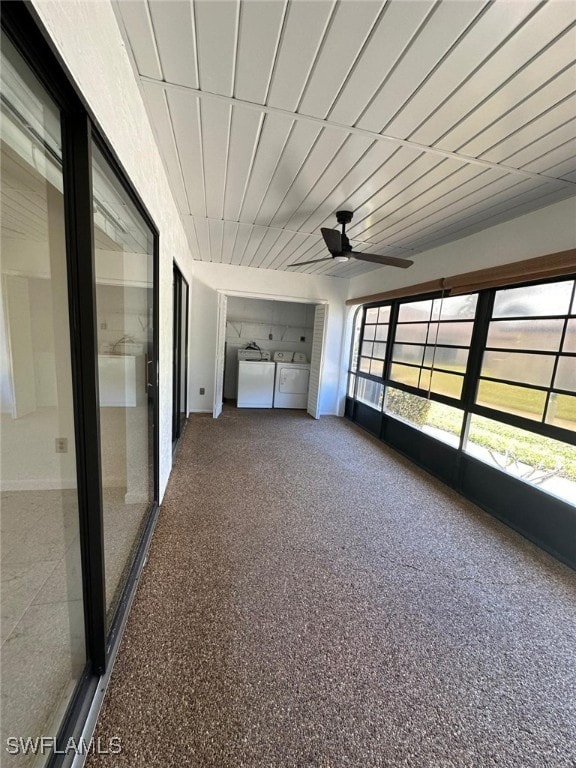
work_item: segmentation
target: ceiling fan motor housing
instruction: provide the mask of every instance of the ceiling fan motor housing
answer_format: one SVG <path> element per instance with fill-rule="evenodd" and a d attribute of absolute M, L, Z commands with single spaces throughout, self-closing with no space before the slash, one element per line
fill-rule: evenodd
<path fill-rule="evenodd" d="M 353 212 L 349 211 L 341 210 L 336 212 L 337 223 L 346 225 L 351 222 L 353 216 Z"/>

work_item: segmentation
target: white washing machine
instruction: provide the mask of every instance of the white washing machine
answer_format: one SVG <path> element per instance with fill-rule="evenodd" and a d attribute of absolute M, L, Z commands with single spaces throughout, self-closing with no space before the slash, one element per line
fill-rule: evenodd
<path fill-rule="evenodd" d="M 284 408 L 303 409 L 307 407 L 310 370 L 310 364 L 306 362 L 306 356 L 302 353 L 278 352 L 273 355 L 276 366 L 274 393 L 274 408 Z"/>
<path fill-rule="evenodd" d="M 273 408 L 275 373 L 275 363 L 270 361 L 270 353 L 265 351 L 251 350 L 238 350 L 238 383 L 237 408 Z"/>

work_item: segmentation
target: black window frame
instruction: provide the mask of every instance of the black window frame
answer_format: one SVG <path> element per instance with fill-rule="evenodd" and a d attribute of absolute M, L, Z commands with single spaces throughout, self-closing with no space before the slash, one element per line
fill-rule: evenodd
<path fill-rule="evenodd" d="M 479 382 L 487 378 L 481 376 L 482 360 L 484 355 L 496 294 L 502 290 L 570 281 L 575 281 L 571 302 L 572 307 L 576 290 L 576 276 L 565 276 L 536 282 L 532 281 L 488 289 L 476 293 L 478 297 L 474 321 L 464 320 L 458 322 L 473 322 L 473 326 L 466 369 L 463 378 L 461 398 L 452 398 L 434 391 L 417 387 L 394 380 L 390 375 L 400 307 L 404 304 L 443 298 L 442 292 L 438 292 L 361 305 L 362 317 L 358 350 L 360 360 L 366 324 L 366 317 L 368 310 L 387 306 L 391 308 L 384 369 L 382 377 L 361 371 L 359 365 L 355 371 L 349 365 L 348 376 L 355 376 L 355 394 L 358 386 L 358 379 L 362 378 L 421 397 L 427 398 L 464 411 L 466 418 L 472 414 L 479 415 L 571 444 L 576 444 L 576 435 L 573 431 L 542 421 L 538 421 L 476 403 L 476 399 Z M 546 387 L 515 382 L 509 383 L 546 392 L 555 391 L 569 395 L 574 393 L 554 388 L 554 374 L 550 386 Z M 569 320 L 576 319 L 576 315 L 570 311 L 565 315 L 549 316 L 564 320 L 561 345 L 564 339 Z M 556 364 L 560 357 L 576 358 L 576 352 L 549 352 L 557 357 Z M 526 352 L 515 348 L 514 352 Z M 434 370 L 443 370 L 435 365 Z"/>

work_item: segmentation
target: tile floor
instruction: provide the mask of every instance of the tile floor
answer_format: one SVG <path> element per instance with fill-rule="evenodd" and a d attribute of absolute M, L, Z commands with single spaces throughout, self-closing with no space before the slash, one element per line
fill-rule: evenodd
<path fill-rule="evenodd" d="M 2 565 L 0 571 L 1 629 L 1 722 L 2 766 L 23 768 L 34 765 L 33 758 L 13 757 L 4 753 L 5 739 L 10 736 L 54 735 L 73 688 L 85 665 L 84 626 L 76 494 L 75 490 L 51 491 L 5 492 L 1 494 L 2 513 L 1 530 Z M 104 523 L 108 612 L 111 617 L 116 607 L 127 566 L 140 533 L 143 515 L 142 505 L 126 505 L 121 502 L 123 494 L 115 489 L 105 492 L 105 516 Z"/>

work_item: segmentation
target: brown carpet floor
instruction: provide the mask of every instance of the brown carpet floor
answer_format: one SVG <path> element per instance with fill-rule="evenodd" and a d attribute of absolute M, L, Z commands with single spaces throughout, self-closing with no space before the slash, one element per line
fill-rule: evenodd
<path fill-rule="evenodd" d="M 122 738 L 122 754 L 88 758 L 88 768 L 193 767 L 236 768 L 369 768 L 379 766 L 422 768 L 565 768 L 576 766 L 576 574 L 344 420 L 326 417 L 316 422 L 300 412 L 226 410 L 217 422 L 206 416 L 192 417 L 185 432 L 95 736 Z"/>

